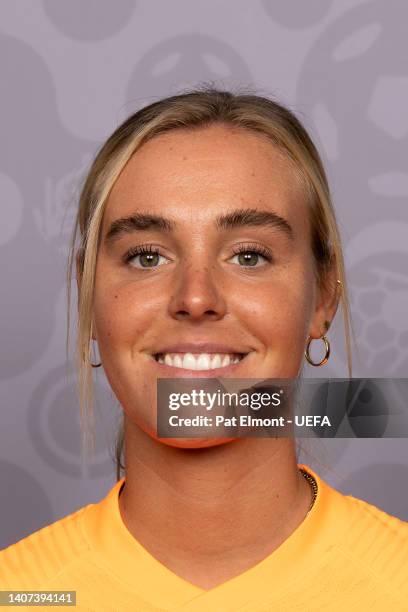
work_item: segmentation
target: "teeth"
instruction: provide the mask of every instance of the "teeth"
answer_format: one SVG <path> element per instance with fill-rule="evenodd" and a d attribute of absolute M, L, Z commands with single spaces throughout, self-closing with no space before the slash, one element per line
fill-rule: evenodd
<path fill-rule="evenodd" d="M 234 354 L 197 354 L 187 353 L 183 354 L 179 353 L 167 353 L 158 355 L 157 360 L 158 362 L 172 367 L 176 367 L 191 370 L 209 370 L 227 366 L 233 364 L 237 363 L 243 358 Z"/>
<path fill-rule="evenodd" d="M 212 358 L 211 363 L 211 368 L 213 369 L 221 367 L 221 356 L 218 354 L 217 354 Z"/>
<path fill-rule="evenodd" d="M 229 365 L 230 361 L 230 357 L 227 355 L 225 356 L 224 356 L 223 360 L 221 365 L 223 366 L 221 367 L 224 367 L 228 365 Z"/>
<path fill-rule="evenodd" d="M 184 367 L 187 361 L 189 367 L 194 368 L 195 364 L 199 370 L 206 370 L 216 366 L 212 366 L 212 361 L 209 355 L 205 354 L 200 354 L 197 359 L 192 355 L 185 355 L 183 362 Z"/>
<path fill-rule="evenodd" d="M 173 363 L 175 367 L 183 367 L 183 362 L 182 357 L 178 354 L 174 356 Z"/>
<path fill-rule="evenodd" d="M 185 369 L 198 369 L 198 362 L 197 364 L 195 357 L 190 353 L 186 353 L 182 358 L 182 368 Z M 171 357 L 170 364 L 171 365 L 172 363 L 172 359 Z M 202 367 L 199 369 L 203 369 Z"/>

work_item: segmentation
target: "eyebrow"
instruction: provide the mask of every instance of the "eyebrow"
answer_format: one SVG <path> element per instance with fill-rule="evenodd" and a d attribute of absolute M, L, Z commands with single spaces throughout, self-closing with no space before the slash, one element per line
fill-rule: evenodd
<path fill-rule="evenodd" d="M 218 216 L 215 221 L 217 229 L 233 229 L 238 227 L 253 226 L 268 226 L 283 232 L 289 239 L 294 240 L 294 233 L 292 228 L 288 221 L 273 211 L 261 210 L 251 208 L 237 209 L 229 213 Z M 110 244 L 114 242 L 124 235 L 138 231 L 144 231 L 155 229 L 168 233 L 177 228 L 177 223 L 170 219 L 159 215 L 144 213 L 135 213 L 130 216 L 119 218 L 112 222 L 105 236 L 105 242 Z"/>
<path fill-rule="evenodd" d="M 135 232 L 136 231 L 146 231 L 152 229 L 157 229 L 166 232 L 170 232 L 175 226 L 174 222 L 164 217 L 152 214 L 140 213 L 135 213 L 127 217 L 118 218 L 118 219 L 112 222 L 107 233 L 106 232 L 105 241 L 107 243 L 111 243 L 119 239 L 122 235 Z"/>
<path fill-rule="evenodd" d="M 246 209 L 239 209 L 227 214 L 219 216 L 216 220 L 217 227 L 221 229 L 232 229 L 237 227 L 250 226 L 268 226 L 283 232 L 289 238 L 293 241 L 294 235 L 292 227 L 287 220 L 276 213 L 272 211 L 262 210 L 248 208 Z"/>

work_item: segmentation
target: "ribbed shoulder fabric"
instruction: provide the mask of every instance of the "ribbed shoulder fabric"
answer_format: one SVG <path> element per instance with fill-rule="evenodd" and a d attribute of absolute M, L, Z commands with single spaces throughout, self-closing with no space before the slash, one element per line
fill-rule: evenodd
<path fill-rule="evenodd" d="M 298 464 L 315 477 L 318 484 L 318 494 L 312 510 L 286 541 L 262 561 L 243 573 L 212 589 L 206 591 L 179 577 L 148 553 L 128 531 L 120 515 L 118 496 L 125 479 L 118 481 L 100 502 L 88 505 L 0 551 L 0 590 L 50 591 L 76 591 L 76 611 L 121 611 L 151 612 L 156 611 L 215 612 L 326 611 L 408 611 L 408 523 L 401 520 L 362 500 L 337 492 L 307 465 Z M 25 611 L 32 607 L 18 606 Z"/>

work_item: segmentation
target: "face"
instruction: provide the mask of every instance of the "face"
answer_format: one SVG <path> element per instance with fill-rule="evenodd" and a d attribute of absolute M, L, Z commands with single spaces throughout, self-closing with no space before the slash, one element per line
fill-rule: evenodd
<path fill-rule="evenodd" d="M 176 130 L 154 138 L 134 154 L 118 178 L 106 204 L 97 259 L 94 300 L 94 333 L 107 377 L 128 418 L 151 436 L 156 436 L 156 381 L 158 377 L 286 378 L 298 376 L 308 336 L 319 337 L 324 333 L 324 321 L 333 317 L 336 307 L 317 291 L 310 242 L 309 214 L 302 187 L 290 164 L 266 138 L 247 131 L 216 125 L 193 131 Z"/>

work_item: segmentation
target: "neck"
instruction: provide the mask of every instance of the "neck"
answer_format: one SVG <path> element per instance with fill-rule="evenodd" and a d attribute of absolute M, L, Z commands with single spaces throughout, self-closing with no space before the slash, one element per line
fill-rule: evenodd
<path fill-rule="evenodd" d="M 211 578 L 207 565 L 221 564 L 228 576 L 234 563 L 245 568 L 267 556 L 289 536 L 305 517 L 311 502 L 311 489 L 297 467 L 293 438 L 242 438 L 213 447 L 197 449 L 179 449 L 157 442 L 125 418 L 125 451 L 126 481 L 119 500 L 120 511 L 127 528 L 145 548 L 164 563 L 180 573 L 193 561 L 206 563 L 205 576 L 195 581 L 207 586 L 218 580 L 223 571 L 218 567 L 215 577 Z"/>

